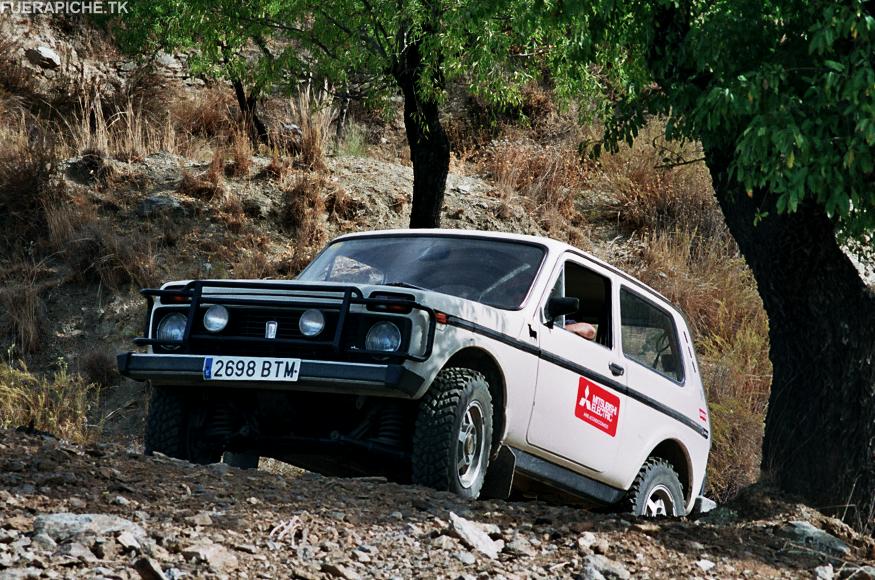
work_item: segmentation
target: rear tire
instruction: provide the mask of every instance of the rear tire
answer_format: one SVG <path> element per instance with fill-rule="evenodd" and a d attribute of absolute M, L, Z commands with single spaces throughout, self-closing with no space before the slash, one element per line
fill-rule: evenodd
<path fill-rule="evenodd" d="M 668 516 L 675 517 L 686 516 L 683 489 L 678 476 L 671 464 L 665 460 L 651 457 L 643 465 L 627 497 L 628 507 L 633 515 L 648 517 Z"/>
<path fill-rule="evenodd" d="M 191 397 L 182 394 L 174 387 L 153 386 L 144 436 L 145 453 L 149 455 L 158 452 L 168 456 L 200 464 L 216 463 L 221 459 L 222 451 L 219 446 L 203 437 L 209 416 L 209 409 L 203 406 L 194 405 Z"/>
<path fill-rule="evenodd" d="M 441 490 L 450 491 L 468 499 L 475 499 L 479 496 L 488 466 L 491 448 L 493 421 L 492 399 L 487 381 L 481 373 L 469 369 L 449 368 L 440 372 L 421 401 L 413 438 L 412 467 L 412 482 Z"/>

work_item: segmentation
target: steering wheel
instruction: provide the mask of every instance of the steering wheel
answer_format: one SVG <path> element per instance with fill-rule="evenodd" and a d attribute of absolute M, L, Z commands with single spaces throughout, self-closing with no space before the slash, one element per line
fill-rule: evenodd
<path fill-rule="evenodd" d="M 668 332 L 663 331 L 663 334 L 657 339 L 656 344 L 657 352 L 651 365 L 654 369 L 658 368 L 659 358 L 670 348 L 671 344 Z"/>

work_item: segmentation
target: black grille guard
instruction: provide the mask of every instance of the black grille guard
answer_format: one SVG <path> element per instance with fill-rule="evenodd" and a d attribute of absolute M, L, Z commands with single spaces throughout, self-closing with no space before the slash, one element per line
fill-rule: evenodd
<path fill-rule="evenodd" d="M 140 293 L 146 298 L 147 302 L 144 336 L 133 339 L 137 346 L 181 347 L 179 353 L 189 353 L 192 338 L 202 341 L 222 341 L 255 344 L 330 348 L 331 352 L 338 354 L 346 352 L 383 357 L 396 357 L 421 362 L 429 359 L 433 347 L 436 325 L 436 315 L 433 309 L 410 300 L 383 298 L 365 298 L 360 289 L 354 286 L 327 284 L 317 286 L 297 283 L 278 283 L 235 281 L 215 281 L 195 280 L 180 288 L 166 289 L 141 289 Z M 329 340 L 301 339 L 270 339 L 245 336 L 193 334 L 195 319 L 201 305 L 214 304 L 244 306 L 264 306 L 276 308 L 314 308 L 337 311 L 338 315 L 334 336 Z M 430 320 L 425 351 L 419 355 L 411 354 L 412 341 L 408 341 L 407 353 L 397 353 L 344 348 L 342 343 L 344 328 L 350 309 L 353 304 L 369 306 L 400 306 L 425 312 Z M 188 316 L 183 339 L 179 341 L 162 341 L 148 337 L 151 315 L 155 302 L 155 297 L 180 300 L 179 305 L 188 304 Z M 291 291 L 299 292 L 293 295 L 285 295 L 260 292 L 256 294 L 236 294 L 232 297 L 214 297 L 202 291 L 206 288 Z M 290 300 L 250 298 L 246 296 L 281 296 Z M 341 296 L 326 296 L 325 293 L 343 294 Z"/>

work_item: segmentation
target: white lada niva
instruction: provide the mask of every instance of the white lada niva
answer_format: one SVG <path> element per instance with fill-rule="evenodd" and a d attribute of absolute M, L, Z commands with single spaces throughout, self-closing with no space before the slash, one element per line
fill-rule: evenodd
<path fill-rule="evenodd" d="M 597 505 L 615 505 L 639 515 L 686 515 L 702 491 L 710 445 L 709 415 L 690 332 L 681 313 L 661 295 L 623 272 L 567 244 L 532 236 L 455 230 L 397 230 L 346 235 L 331 242 L 294 281 L 204 280 L 174 282 L 142 291 L 148 302 L 145 335 L 134 342 L 147 350 L 118 355 L 120 372 L 134 379 L 151 381 L 151 397 L 145 435 L 145 449 L 203 464 L 224 459 L 241 467 L 257 465 L 259 456 L 272 456 L 321 473 L 363 475 L 377 473 L 473 498 L 555 494 Z"/>

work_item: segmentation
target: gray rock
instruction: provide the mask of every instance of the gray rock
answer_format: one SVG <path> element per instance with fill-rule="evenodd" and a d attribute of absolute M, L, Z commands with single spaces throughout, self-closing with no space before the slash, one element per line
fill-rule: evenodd
<path fill-rule="evenodd" d="M 118 535 L 116 539 L 117 543 L 121 546 L 124 551 L 132 551 L 139 552 L 142 548 L 140 543 L 134 535 L 128 531 L 124 531 Z"/>
<path fill-rule="evenodd" d="M 820 566 L 816 567 L 814 571 L 814 578 L 817 580 L 833 580 L 834 576 L 834 567 L 830 564 Z"/>
<path fill-rule="evenodd" d="M 695 562 L 696 566 L 700 568 L 704 572 L 706 573 L 713 569 L 716 565 L 715 563 L 709 560 L 703 558 Z"/>
<path fill-rule="evenodd" d="M 344 579 L 345 580 L 359 580 L 360 576 L 352 570 L 339 564 L 331 563 L 323 563 L 321 567 L 322 571 L 330 576 Z"/>
<path fill-rule="evenodd" d="M 704 514 L 712 511 L 717 508 L 717 503 L 713 500 L 709 498 L 702 496 L 698 496 L 694 502 L 693 513 Z"/>
<path fill-rule="evenodd" d="M 627 580 L 631 578 L 630 572 L 621 564 L 601 555 L 591 555 L 584 558 L 584 565 L 578 577 L 581 580 Z"/>
<path fill-rule="evenodd" d="M 491 559 L 496 559 L 500 548 L 478 524 L 457 515 L 451 511 L 449 515 L 450 523 L 449 531 L 460 539 L 464 544 L 470 548 L 480 552 Z"/>
<path fill-rule="evenodd" d="M 476 563 L 476 559 L 474 555 L 466 551 L 456 552 L 455 557 L 465 565 L 472 565 Z"/>
<path fill-rule="evenodd" d="M 159 564 L 150 558 L 141 558 L 135 562 L 134 567 L 135 570 L 143 580 L 167 580 L 167 578 Z"/>
<path fill-rule="evenodd" d="M 4 580 L 28 580 L 41 578 L 43 570 L 35 567 L 29 567 L 23 568 L 19 567 L 17 568 L 9 568 L 3 571 L 3 576 Z"/>
<path fill-rule="evenodd" d="M 207 512 L 199 512 L 198 514 L 185 518 L 189 523 L 200 526 L 209 526 L 213 524 L 213 520 Z"/>
<path fill-rule="evenodd" d="M 193 561 L 205 563 L 217 571 L 228 571 L 236 569 L 239 563 L 235 555 L 222 545 L 213 543 L 203 543 L 190 546 L 182 550 L 182 556 Z"/>
<path fill-rule="evenodd" d="M 145 218 L 161 215 L 168 215 L 178 217 L 184 216 L 186 212 L 181 203 L 174 197 L 168 195 L 156 194 L 148 197 L 142 200 L 135 209 L 135 213 L 138 217 Z M 224 465 L 225 474 L 229 468 L 226 464 L 215 464 L 218 465 Z"/>
<path fill-rule="evenodd" d="M 506 553 L 517 556 L 521 556 L 530 557 L 535 555 L 536 551 L 532 544 L 523 536 L 516 535 L 511 541 L 506 544 L 503 551 Z"/>
<path fill-rule="evenodd" d="M 57 542 L 80 541 L 93 539 L 102 536 L 112 536 L 128 531 L 140 544 L 148 538 L 144 529 L 138 525 L 126 519 L 117 516 L 104 514 L 75 514 L 63 512 L 54 514 L 37 516 L 34 520 L 33 526 L 34 534 L 44 533 Z"/>
<path fill-rule="evenodd" d="M 33 545 L 47 551 L 54 551 L 57 547 L 57 543 L 48 535 L 44 533 L 38 533 L 33 536 L 31 540 Z"/>
<path fill-rule="evenodd" d="M 436 548 L 446 550 L 450 550 L 455 549 L 458 545 L 458 541 L 455 539 L 445 535 L 441 535 L 432 540 L 432 546 Z"/>
<path fill-rule="evenodd" d="M 85 563 L 93 563 L 98 561 L 98 558 L 89 549 L 79 542 L 75 542 L 62 545 L 55 555 L 66 556 L 73 558 Z"/>
<path fill-rule="evenodd" d="M 118 496 L 114 497 L 111 503 L 115 505 L 122 506 L 127 506 L 131 504 L 130 500 L 129 500 L 123 496 Z"/>
<path fill-rule="evenodd" d="M 850 554 L 851 550 L 848 545 L 834 536 L 814 526 L 810 523 L 805 521 L 792 521 L 780 530 L 783 534 L 816 550 L 836 555 L 843 556 Z"/>
<path fill-rule="evenodd" d="M 60 56 L 51 48 L 44 46 L 39 46 L 35 48 L 27 49 L 25 53 L 26 58 L 34 65 L 47 69 L 53 69 L 58 68 L 61 64 Z"/>

